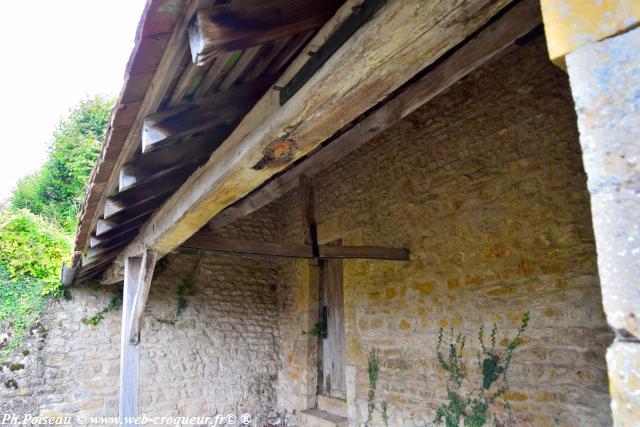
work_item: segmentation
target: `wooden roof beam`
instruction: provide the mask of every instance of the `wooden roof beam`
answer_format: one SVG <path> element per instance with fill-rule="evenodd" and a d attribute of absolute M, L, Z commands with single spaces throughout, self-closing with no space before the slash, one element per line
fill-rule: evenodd
<path fill-rule="evenodd" d="M 234 123 L 251 108 L 268 87 L 268 83 L 262 80 L 234 88 L 229 88 L 222 92 L 184 104 L 174 108 L 147 116 L 143 121 L 142 138 L 142 152 L 146 153 L 159 148 L 163 145 L 176 140 L 209 130 L 221 125 Z"/>
<path fill-rule="evenodd" d="M 157 251 L 161 256 L 175 249 L 207 223 L 212 217 L 256 188 L 268 179 L 311 151 L 342 128 L 370 109 L 483 25 L 510 1 L 506 0 L 455 2 L 409 2 L 395 0 L 387 2 L 361 27 L 357 30 L 284 106 L 280 105 L 278 91 L 268 91 L 206 163 L 190 176 L 180 189 L 156 211 L 137 237 L 119 256 L 115 268 L 125 257 L 139 254 L 148 248 Z M 328 23 L 315 36 L 310 45 L 321 44 L 352 12 L 361 2 L 348 0 Z M 281 87 L 287 83 L 310 57 L 303 51 L 276 84 Z M 106 277 L 114 277 L 107 272 Z"/>
<path fill-rule="evenodd" d="M 121 192 L 133 186 L 152 179 L 156 175 L 181 166 L 188 163 L 203 163 L 231 132 L 232 128 L 225 126 L 221 126 L 210 132 L 189 138 L 180 142 L 143 155 L 124 165 L 120 171 L 119 182 L 119 191 Z"/>
<path fill-rule="evenodd" d="M 209 9 L 198 11 L 189 25 L 189 40 L 193 63 L 202 65 L 212 58 L 222 53 L 247 48 L 309 31 L 321 27 L 335 12 L 343 1 L 337 0 L 263 0 L 259 2 L 243 1 L 235 1 L 229 4 L 215 6 Z"/>
<path fill-rule="evenodd" d="M 282 174 L 218 214 L 208 223 L 211 229 L 217 230 L 241 218 L 254 212 L 296 188 L 302 175 L 315 176 L 342 158 L 351 153 L 441 93 L 462 78 L 485 63 L 541 24 L 539 0 L 522 0 L 424 75 L 401 91 L 397 96 L 384 104 L 351 128 Z"/>
<path fill-rule="evenodd" d="M 173 169 L 161 175 L 156 176 L 153 180 L 147 181 L 135 186 L 131 187 L 110 197 L 106 200 L 104 208 L 103 219 L 109 219 L 117 213 L 130 209 L 152 199 L 160 196 L 178 188 L 191 174 L 196 169 L 198 165 L 194 163 L 190 163 L 176 169 Z"/>

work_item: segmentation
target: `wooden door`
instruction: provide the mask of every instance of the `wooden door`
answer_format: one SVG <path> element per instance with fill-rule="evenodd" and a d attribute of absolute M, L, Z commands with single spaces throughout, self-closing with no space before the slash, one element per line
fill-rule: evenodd
<path fill-rule="evenodd" d="M 323 333 L 321 358 L 322 362 L 322 393 L 331 397 L 346 398 L 345 368 L 344 359 L 345 338 L 344 323 L 343 276 L 343 261 L 336 259 L 322 260 L 322 301 L 323 305 L 322 312 L 324 327 Z"/>

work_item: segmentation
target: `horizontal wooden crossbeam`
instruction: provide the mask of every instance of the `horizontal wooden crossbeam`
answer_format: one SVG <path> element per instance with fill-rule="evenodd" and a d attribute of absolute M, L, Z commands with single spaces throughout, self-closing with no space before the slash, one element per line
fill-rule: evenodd
<path fill-rule="evenodd" d="M 376 247 L 370 246 L 347 246 L 319 245 L 319 256 L 315 258 L 312 246 L 306 244 L 284 243 L 266 242 L 237 239 L 231 239 L 203 234 L 197 234 L 181 245 L 180 249 L 200 250 L 241 255 L 255 255 L 275 257 L 310 259 L 314 258 L 367 259 L 400 260 L 409 260 L 410 253 L 409 249 Z"/>

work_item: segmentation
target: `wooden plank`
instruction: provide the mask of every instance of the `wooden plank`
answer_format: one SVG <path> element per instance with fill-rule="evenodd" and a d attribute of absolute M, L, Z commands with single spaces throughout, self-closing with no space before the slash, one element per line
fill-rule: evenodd
<path fill-rule="evenodd" d="M 124 282 L 121 339 L 120 386 L 119 415 L 122 426 L 131 426 L 136 425 L 132 422 L 127 422 L 127 418 L 136 417 L 138 413 L 139 356 L 139 346 L 130 344 L 130 334 L 134 300 L 136 294 L 139 288 L 139 282 L 142 266 L 142 259 L 139 257 L 128 257 L 125 262 L 125 278 Z"/>
<path fill-rule="evenodd" d="M 299 34 L 293 37 L 284 49 L 284 53 L 271 64 L 270 64 L 265 73 L 266 75 L 278 74 L 283 67 L 294 57 L 311 38 L 314 32 L 310 30 L 310 32 Z"/>
<path fill-rule="evenodd" d="M 239 239 L 231 239 L 217 236 L 206 233 L 198 233 L 181 245 L 180 249 L 196 249 L 215 252 L 222 252 L 243 255 L 261 255 L 266 256 L 311 259 L 316 257 L 310 244 L 281 243 L 256 241 Z M 384 248 L 368 246 L 341 246 L 319 245 L 319 258 L 347 259 L 345 258 L 361 259 L 409 260 L 409 249 L 393 248 Z"/>
<path fill-rule="evenodd" d="M 336 132 L 381 101 L 420 71 L 431 64 L 493 17 L 509 0 L 457 2 L 406 2 L 395 0 L 387 3 L 339 49 L 285 106 L 280 107 L 277 91 L 268 91 L 221 146 L 152 217 L 132 244 L 121 254 L 120 259 L 149 246 L 161 254 L 170 252 L 184 242 L 220 211 L 246 195 L 269 178 L 308 153 Z M 314 38 L 322 41 L 351 11 L 356 2 L 348 0 L 329 23 Z M 278 81 L 278 86 L 290 79 L 306 60 L 298 58 Z"/>
<path fill-rule="evenodd" d="M 144 119 L 142 134 L 142 152 L 146 153 L 172 141 L 212 129 L 228 122 L 236 120 L 251 108 L 268 87 L 266 81 L 257 81 L 235 88 L 226 90 L 204 98 L 184 104 L 172 109 L 150 115 Z"/>
<path fill-rule="evenodd" d="M 200 66 L 190 63 L 178 81 L 169 102 L 169 107 L 174 107 L 181 103 L 186 96 L 193 95 L 202 81 L 207 70 L 205 67 Z"/>
<path fill-rule="evenodd" d="M 151 199 L 159 197 L 164 194 L 179 187 L 196 168 L 197 164 L 187 164 L 183 166 L 169 171 L 161 175 L 156 176 L 153 180 L 147 181 L 133 187 L 129 187 L 124 191 L 108 198 L 105 203 L 103 217 L 104 219 L 108 219 L 117 213 L 134 207 Z"/>
<path fill-rule="evenodd" d="M 188 138 L 181 142 L 147 153 L 124 165 L 120 171 L 119 186 L 119 191 L 121 192 L 132 186 L 151 179 L 157 174 L 188 163 L 202 163 L 200 159 L 209 157 L 214 150 L 219 146 L 232 130 L 230 127 L 223 126 L 205 134 Z"/>
<path fill-rule="evenodd" d="M 224 79 L 220 85 L 219 90 L 225 91 L 230 89 L 238 80 L 254 61 L 262 49 L 262 46 L 254 46 L 245 50 L 237 62 Z"/>
<path fill-rule="evenodd" d="M 394 98 L 383 105 L 354 126 L 300 163 L 291 168 L 259 189 L 215 216 L 209 223 L 210 228 L 217 230 L 263 207 L 297 187 L 299 177 L 304 174 L 311 176 L 317 175 L 330 165 L 354 151 L 441 93 L 456 82 L 510 46 L 519 38 L 527 34 L 541 23 L 538 0 L 523 0 L 486 28 L 419 79 L 407 87 Z"/>
<path fill-rule="evenodd" d="M 384 5 L 387 0 L 363 0 L 360 4 L 353 8 L 350 16 L 341 23 L 323 44 L 308 58 L 306 62 L 279 91 L 280 97 L 280 104 L 283 105 L 309 80 L 340 47 Z"/>
<path fill-rule="evenodd" d="M 190 249 L 198 249 L 215 252 L 219 252 L 249 255 L 259 255 L 281 257 L 304 258 L 308 258 L 312 257 L 311 245 L 305 245 L 285 243 L 264 242 L 236 239 L 228 239 L 215 236 L 210 236 L 206 234 L 197 234 L 182 244 L 181 248 Z"/>
<path fill-rule="evenodd" d="M 84 261 L 86 263 L 91 263 L 99 259 L 103 259 L 105 254 L 112 252 L 116 249 L 121 248 L 125 245 L 129 243 L 129 240 L 122 239 L 118 239 L 104 244 L 98 247 L 88 249 Z"/>
<path fill-rule="evenodd" d="M 157 259 L 157 252 L 150 250 L 146 250 L 143 254 L 138 282 L 138 287 L 133 304 L 130 322 L 129 342 L 133 345 L 138 345 L 140 341 L 140 333 L 144 316 L 144 312 L 146 305 L 153 275 L 154 270 Z"/>
<path fill-rule="evenodd" d="M 106 219 L 99 219 L 97 223 L 94 235 L 96 237 L 101 237 L 107 233 L 109 233 L 126 226 L 132 222 L 141 218 L 149 215 L 156 209 L 168 198 L 171 192 L 169 191 L 159 195 L 159 196 L 148 200 L 130 209 L 122 210 Z"/>
<path fill-rule="evenodd" d="M 202 10 L 197 13 L 189 27 L 189 39 L 193 62 L 197 64 L 205 63 L 212 57 L 221 53 L 247 48 L 312 30 L 321 26 L 332 16 L 340 4 L 339 0 L 324 0 L 320 2 L 312 0 L 264 0 L 260 2 L 236 1 L 229 4 L 215 6 L 207 10 Z"/>
<path fill-rule="evenodd" d="M 319 245 L 319 258 L 324 259 L 349 259 L 347 258 L 367 259 L 398 260 L 405 261 L 410 259 L 410 252 L 408 249 L 400 248 L 390 248 L 370 246 L 345 246 Z"/>
<path fill-rule="evenodd" d="M 211 91 L 216 89 L 232 67 L 231 62 L 235 52 L 230 52 L 228 53 L 224 53 L 214 59 L 213 63 L 210 66 L 202 82 L 194 94 L 194 99 L 198 99 L 206 95 Z"/>
<path fill-rule="evenodd" d="M 140 227 L 148 217 L 144 217 L 137 220 L 132 223 L 124 225 L 114 230 L 115 234 L 111 237 L 106 238 L 102 236 L 98 237 L 92 237 L 90 246 L 86 253 L 89 254 L 92 249 L 95 249 L 114 246 L 120 242 L 130 242 L 136 235 Z"/>
<path fill-rule="evenodd" d="M 243 81 L 251 81 L 256 79 L 262 75 L 268 68 L 281 54 L 289 43 L 290 38 L 284 38 L 276 41 L 267 46 L 266 51 L 252 64 L 251 69 L 247 72 L 243 78 Z"/>
<path fill-rule="evenodd" d="M 106 258 L 99 263 L 96 264 L 89 267 L 83 267 L 79 269 L 74 278 L 74 283 L 80 283 L 95 276 L 98 273 L 105 270 L 114 261 L 115 255 L 111 258 Z M 121 282 L 124 276 L 121 274 L 119 279 L 111 283 Z"/>
<path fill-rule="evenodd" d="M 339 259 L 322 260 L 321 266 L 322 274 L 324 304 L 327 310 L 326 337 L 322 341 L 322 347 L 323 393 L 329 396 L 342 399 L 346 399 L 345 361 L 344 357 L 345 345 L 343 278 L 343 261 Z"/>

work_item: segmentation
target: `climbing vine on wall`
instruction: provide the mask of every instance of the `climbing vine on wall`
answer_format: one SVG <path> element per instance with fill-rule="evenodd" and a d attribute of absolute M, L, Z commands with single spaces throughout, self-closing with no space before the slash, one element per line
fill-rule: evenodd
<path fill-rule="evenodd" d="M 463 359 L 463 355 L 466 343 L 466 337 L 460 333 L 455 335 L 452 328 L 450 336 L 446 345 L 447 354 L 440 352 L 445 340 L 443 329 L 439 331 L 436 353 L 437 364 L 447 373 L 447 388 L 446 393 L 447 403 L 441 405 L 437 410 L 434 422 L 438 425 L 444 425 L 448 427 L 458 427 L 462 422 L 465 427 L 480 427 L 486 425 L 492 419 L 496 426 L 513 425 L 513 419 L 509 402 L 504 398 L 504 394 L 510 389 L 507 376 L 514 352 L 521 343 L 521 338 L 529 324 L 529 313 L 525 312 L 515 337 L 509 341 L 505 349 L 499 351 L 496 347 L 497 326 L 495 322 L 490 333 L 490 344 L 485 342 L 485 332 L 484 325 L 479 328 L 478 339 L 480 348 L 475 352 L 478 369 L 481 374 L 482 383 L 477 387 L 470 385 L 466 387 L 462 386 L 468 381 L 468 368 Z M 500 414 L 491 410 L 500 399 L 505 409 L 505 414 Z"/>

